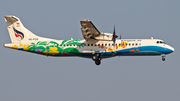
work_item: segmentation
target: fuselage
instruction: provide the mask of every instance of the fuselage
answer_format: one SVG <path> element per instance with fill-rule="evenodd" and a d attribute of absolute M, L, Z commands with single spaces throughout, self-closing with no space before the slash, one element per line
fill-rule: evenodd
<path fill-rule="evenodd" d="M 93 58 L 91 57 L 95 54 L 93 53 L 99 53 L 101 54 L 101 58 L 108 58 L 116 56 L 146 56 L 165 55 L 171 53 L 174 51 L 174 48 L 166 44 L 163 40 L 157 39 L 117 39 L 115 45 L 114 45 L 112 41 L 94 41 L 88 40 L 90 41 L 82 40 L 57 40 L 49 39 L 47 40 L 31 41 L 20 43 L 22 42 L 16 43 L 6 44 L 3 46 L 10 48 L 21 50 L 29 52 L 37 53 L 42 55 L 51 56 L 76 56 L 88 58 Z"/>

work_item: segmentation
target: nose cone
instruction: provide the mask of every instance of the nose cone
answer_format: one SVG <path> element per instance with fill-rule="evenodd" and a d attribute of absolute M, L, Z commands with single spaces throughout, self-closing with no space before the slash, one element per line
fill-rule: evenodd
<path fill-rule="evenodd" d="M 174 52 L 175 50 L 172 46 L 170 49 Z"/>
<path fill-rule="evenodd" d="M 175 49 L 173 47 L 169 46 L 168 45 L 168 49 L 169 53 L 171 53 L 175 51 Z"/>

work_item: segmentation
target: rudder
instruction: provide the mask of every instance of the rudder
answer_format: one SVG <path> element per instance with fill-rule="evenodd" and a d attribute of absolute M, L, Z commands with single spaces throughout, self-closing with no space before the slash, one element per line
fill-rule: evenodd
<path fill-rule="evenodd" d="M 8 28 L 9 33 L 12 43 L 17 43 L 26 42 L 30 39 L 28 38 L 39 37 L 35 35 L 34 34 L 24 27 L 19 18 L 18 18 L 14 16 L 6 16 L 4 17 L 7 25 L 7 30 Z"/>

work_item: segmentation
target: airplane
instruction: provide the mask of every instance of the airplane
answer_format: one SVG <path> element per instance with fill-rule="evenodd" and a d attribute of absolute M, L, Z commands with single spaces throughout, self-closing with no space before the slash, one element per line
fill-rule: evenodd
<path fill-rule="evenodd" d="M 74 56 L 93 59 L 91 60 L 95 61 L 95 65 L 100 65 L 102 59 L 111 58 L 117 56 L 161 56 L 163 61 L 165 61 L 165 56 L 170 53 L 174 52 L 174 48 L 168 45 L 162 40 L 158 39 L 153 39 L 151 36 L 151 39 L 121 39 L 121 35 L 119 39 L 116 38 L 118 37 L 115 33 L 115 27 L 114 25 L 114 30 L 112 34 L 110 33 L 101 33 L 90 20 L 82 20 L 80 21 L 82 34 L 84 38 L 83 40 L 73 40 L 71 37 L 71 40 L 59 40 L 41 37 L 34 34 L 23 26 L 23 25 L 19 18 L 15 16 L 4 16 L 7 27 L 11 40 L 12 43 L 6 44 L 4 44 L 4 47 L 20 50 L 34 53 L 46 56 L 65 57 L 70 57 Z"/>

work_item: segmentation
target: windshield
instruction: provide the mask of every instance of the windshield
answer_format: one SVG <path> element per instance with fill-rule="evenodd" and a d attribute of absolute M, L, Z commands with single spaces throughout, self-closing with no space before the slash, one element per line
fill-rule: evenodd
<path fill-rule="evenodd" d="M 157 44 L 167 44 L 163 41 L 157 41 Z"/>

